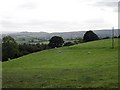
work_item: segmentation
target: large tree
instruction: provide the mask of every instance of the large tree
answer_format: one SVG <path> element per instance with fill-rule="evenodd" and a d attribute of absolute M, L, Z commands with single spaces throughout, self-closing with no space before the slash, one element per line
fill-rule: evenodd
<path fill-rule="evenodd" d="M 51 48 L 60 47 L 63 45 L 64 41 L 62 37 L 58 36 L 54 36 L 49 40 L 49 44 L 48 44 Z"/>
<path fill-rule="evenodd" d="M 88 31 L 84 34 L 83 41 L 87 42 L 90 41 L 98 40 L 99 38 L 94 32 L 90 30 L 91 31 Z"/>
<path fill-rule="evenodd" d="M 17 48 L 19 48 L 17 43 L 15 41 L 11 36 L 7 36 L 3 38 L 2 43 L 2 59 L 3 61 L 7 61 L 9 57 L 11 59 L 18 57 L 19 53 L 19 49 Z"/>

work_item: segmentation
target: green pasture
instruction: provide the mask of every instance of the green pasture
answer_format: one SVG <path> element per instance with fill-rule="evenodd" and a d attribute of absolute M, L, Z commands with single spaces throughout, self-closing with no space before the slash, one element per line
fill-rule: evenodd
<path fill-rule="evenodd" d="M 110 38 L 105 40 L 101 40 L 90 42 L 75 45 L 67 47 L 63 47 L 59 48 L 46 50 L 31 54 L 12 60 L 5 62 L 2 63 L 2 71 L 3 69 L 2 75 L 3 81 L 2 79 L 3 88 L 117 88 L 118 86 L 118 39 L 115 39 L 115 47 L 113 50 L 111 47 L 111 42 Z"/>

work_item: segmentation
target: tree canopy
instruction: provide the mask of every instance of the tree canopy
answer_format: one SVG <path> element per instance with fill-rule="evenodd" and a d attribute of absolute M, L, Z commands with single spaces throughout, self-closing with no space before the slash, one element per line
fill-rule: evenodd
<path fill-rule="evenodd" d="M 62 37 L 58 36 L 54 36 L 49 40 L 49 44 L 48 44 L 51 48 L 60 47 L 63 45 L 64 41 Z"/>
<path fill-rule="evenodd" d="M 18 56 L 19 51 L 18 48 L 19 48 L 17 43 L 15 41 L 11 36 L 7 36 L 3 38 L 2 43 L 2 57 L 3 61 L 7 61 L 9 59 L 7 58 L 13 59 L 13 58 Z"/>
<path fill-rule="evenodd" d="M 87 42 L 90 41 L 98 40 L 99 38 L 94 32 L 90 30 L 91 31 L 88 31 L 84 34 L 83 41 Z"/>
<path fill-rule="evenodd" d="M 120 35 L 117 37 L 120 38 Z"/>

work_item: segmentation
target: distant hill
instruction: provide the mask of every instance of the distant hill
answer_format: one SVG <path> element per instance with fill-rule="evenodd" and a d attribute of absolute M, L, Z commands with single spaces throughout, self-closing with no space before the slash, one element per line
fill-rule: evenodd
<path fill-rule="evenodd" d="M 49 40 L 52 36 L 60 36 L 64 38 L 65 39 L 72 39 L 79 38 L 83 38 L 84 35 L 86 31 L 76 31 L 72 32 L 62 32 L 54 33 L 40 32 L 26 32 L 12 33 L 8 34 L 7 32 L 7 34 L 3 34 L 3 37 L 7 35 L 9 35 L 16 39 L 20 39 L 24 38 L 30 40 L 34 38 L 37 38 L 45 40 Z M 109 37 L 111 37 L 112 30 L 106 29 L 104 30 L 93 30 L 100 38 Z M 118 36 L 118 29 L 115 29 L 115 36 Z"/>

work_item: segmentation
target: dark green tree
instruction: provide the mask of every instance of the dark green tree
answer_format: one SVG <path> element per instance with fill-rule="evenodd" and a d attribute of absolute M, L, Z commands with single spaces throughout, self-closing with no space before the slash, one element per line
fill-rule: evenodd
<path fill-rule="evenodd" d="M 62 37 L 58 36 L 54 36 L 49 40 L 49 44 L 48 44 L 51 48 L 60 47 L 63 45 L 64 41 Z"/>
<path fill-rule="evenodd" d="M 19 48 L 17 43 L 15 41 L 11 36 L 7 36 L 3 38 L 2 43 L 2 61 L 7 61 L 9 57 L 10 59 L 17 58 L 19 55 L 19 49 L 17 48 Z"/>
<path fill-rule="evenodd" d="M 87 31 L 84 35 L 83 40 L 85 42 L 92 41 L 100 39 L 99 38 L 94 32 L 90 30 L 91 31 Z"/>
<path fill-rule="evenodd" d="M 117 37 L 120 38 L 120 35 Z"/>

